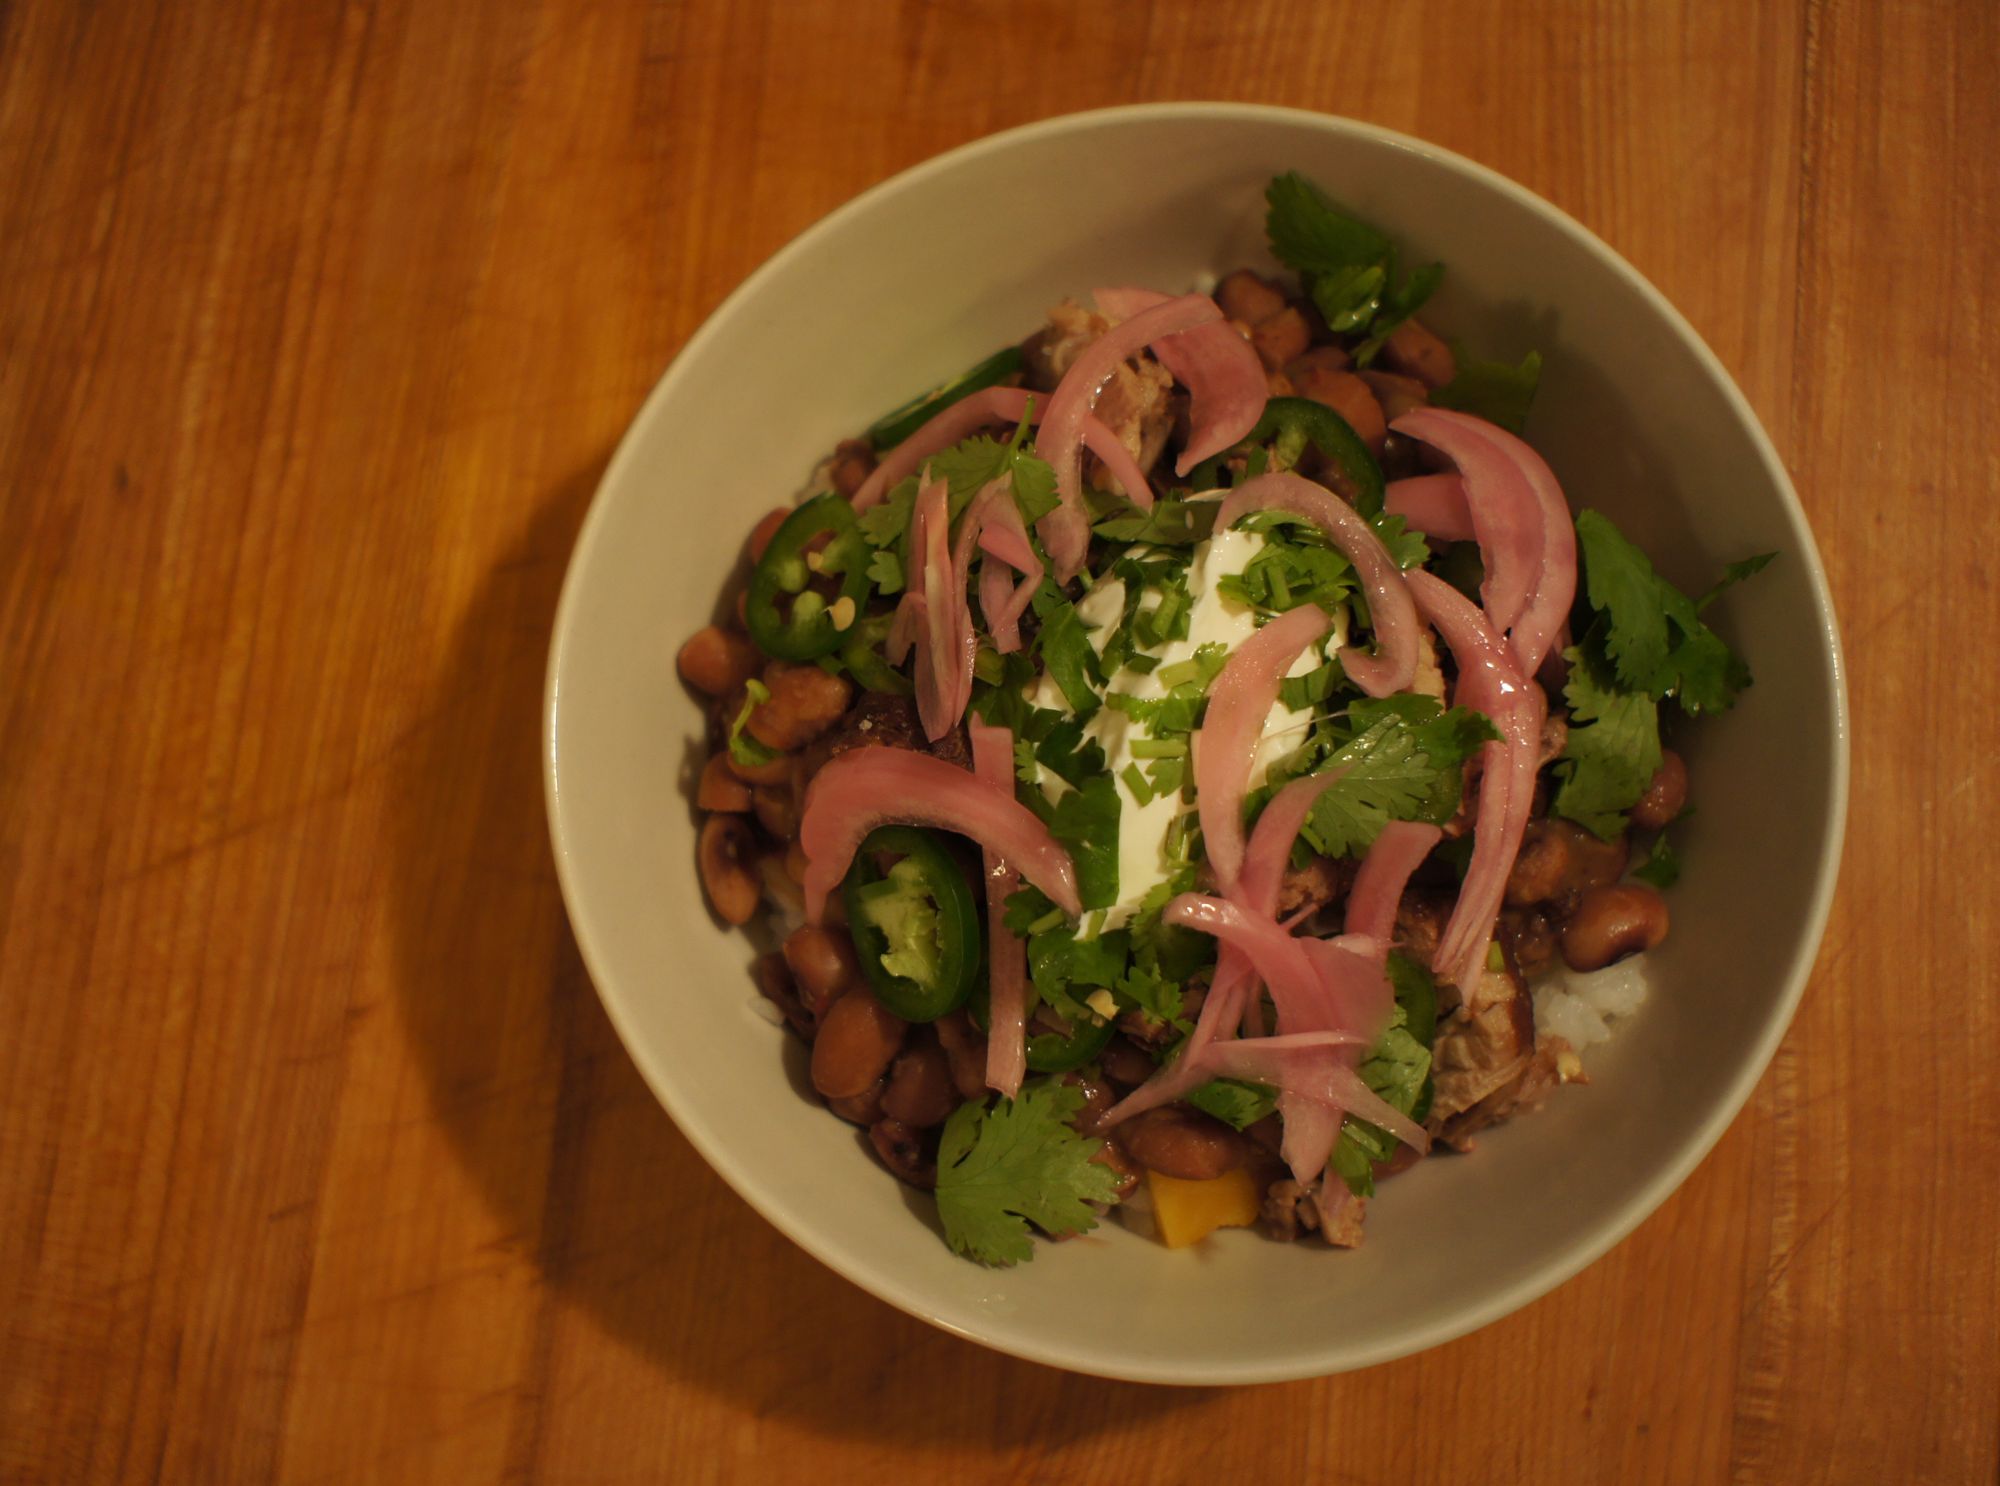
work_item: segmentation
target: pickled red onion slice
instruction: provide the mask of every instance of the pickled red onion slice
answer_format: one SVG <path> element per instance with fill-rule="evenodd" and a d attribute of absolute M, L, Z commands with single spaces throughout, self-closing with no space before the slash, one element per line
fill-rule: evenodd
<path fill-rule="evenodd" d="M 988 942 L 990 1015 L 986 1083 L 1010 1100 L 1018 1094 L 1025 1071 L 1026 948 L 1024 941 L 1005 926 L 1005 901 L 1018 885 L 1018 875 L 1004 857 L 989 848 L 984 853 Z M 976 778 L 1011 795 L 1014 788 L 1013 733 L 1008 729 L 973 721 L 969 729 Z"/>
<path fill-rule="evenodd" d="M 1340 651 L 1340 660 L 1349 677 L 1371 696 L 1380 697 L 1408 689 L 1414 677 L 1418 651 L 1419 627 L 1414 606 L 1395 562 L 1365 519 L 1329 490 L 1294 473 L 1282 472 L 1253 477 L 1231 493 L 1217 511 L 1215 530 L 1228 530 L 1240 517 L 1258 510 L 1285 510 L 1312 520 L 1355 566 L 1365 592 L 1378 653 L 1372 656 L 1352 645 Z"/>
<path fill-rule="evenodd" d="M 1285 675 L 1302 652 L 1331 628 L 1331 618 L 1316 606 L 1303 605 L 1277 617 L 1249 637 L 1229 657 L 1210 685 L 1204 723 L 1195 735 L 1194 768 L 1200 822 L 1208 860 L 1225 895 L 1234 892 L 1244 863 L 1243 803 L 1258 744 Z"/>
<path fill-rule="evenodd" d="M 885 824 L 917 825 L 960 833 L 1004 859 L 1070 916 L 1081 912 L 1072 860 L 1036 815 L 1016 799 L 1011 788 L 1001 789 L 931 754 L 873 744 L 834 756 L 814 777 L 805 797 L 798 840 L 807 860 L 803 886 L 809 920 L 821 922 L 828 897 L 844 876 L 867 833 Z"/>
<path fill-rule="evenodd" d="M 1238 443 L 1250 433 L 1262 415 L 1270 393 L 1263 365 L 1248 341 L 1226 322 L 1213 322 L 1153 342 L 1151 351 L 1171 375 L 1189 391 L 1191 431 L 1175 469 L 1183 476 L 1202 461 Z M 1095 291 L 1096 301 L 1105 314 L 1124 321 L 1170 297 L 1144 288 L 1106 288 Z"/>

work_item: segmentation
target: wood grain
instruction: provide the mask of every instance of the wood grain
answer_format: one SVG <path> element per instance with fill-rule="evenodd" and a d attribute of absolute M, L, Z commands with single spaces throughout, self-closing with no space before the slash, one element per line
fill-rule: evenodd
<path fill-rule="evenodd" d="M 2000 1467 L 2000 1103 L 1994 693 L 1986 675 L 2000 537 L 2000 212 L 1993 189 L 2000 13 L 1990 4 L 1319 3 L 641 3 L 20 2 L 0 7 L 0 1478 L 24 1481 L 813 1480 L 1985 1481 Z M 867 1299 L 778 1238 L 709 1172 L 652 1102 L 601 1015 L 566 928 L 541 822 L 536 723 L 548 626 L 569 545 L 610 447 L 664 364 L 727 290 L 789 236 L 875 179 L 990 129 L 1098 103 L 1194 96 L 1292 102 L 1416 131 L 1524 181 L 1602 233 L 1681 306 L 1743 384 L 1796 475 L 1837 590 L 1853 687 L 1856 775 L 1842 894 L 1805 1007 L 1750 1108 L 1681 1193 L 1608 1259 L 1528 1310 L 1450 1347 L 1353 1377 L 1245 1390 L 1170 1391 L 1077 1379 L 973 1349 Z"/>

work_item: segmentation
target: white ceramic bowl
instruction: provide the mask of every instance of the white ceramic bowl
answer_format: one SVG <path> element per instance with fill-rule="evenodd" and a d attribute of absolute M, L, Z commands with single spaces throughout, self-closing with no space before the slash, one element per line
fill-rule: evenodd
<path fill-rule="evenodd" d="M 1020 1356 L 1089 1373 L 1176 1383 L 1238 1383 L 1322 1374 L 1390 1359 L 1461 1335 L 1540 1296 L 1609 1249 L 1683 1181 L 1742 1106 L 1789 1021 L 1815 956 L 1835 880 L 1847 793 L 1847 723 L 1837 636 L 1819 560 L 1795 494 L 1757 419 L 1715 357 L 1656 290 L 1579 224 L 1492 172 L 1420 142 L 1336 118 L 1263 107 L 1180 103 L 1062 117 L 973 143 L 877 186 L 814 226 L 753 274 L 691 339 L 646 403 L 608 469 L 574 554 L 555 627 L 546 699 L 547 797 L 557 862 L 575 934 L 610 1017 L 655 1094 L 706 1159 L 764 1216 L 839 1274 L 939 1327 Z M 675 648 L 712 615 L 745 533 L 760 514 L 798 489 L 822 453 L 887 408 L 1034 328 L 1050 303 L 1110 281 L 1180 289 L 1202 272 L 1264 264 L 1261 191 L 1272 173 L 1297 167 L 1448 275 L 1426 319 L 1493 356 L 1541 349 L 1547 369 L 1528 431 L 1577 504 L 1604 508 L 1683 585 L 1706 582 L 1726 559 L 1777 548 L 1782 560 L 1722 605 L 1721 623 L 1758 675 L 1735 712 L 1696 730 L 1690 758 L 1698 816 L 1679 833 L 1686 864 L 1650 1003 L 1592 1058 L 1592 1084 L 1563 1091 L 1545 1111 L 1483 1137 L 1475 1156 L 1431 1160 L 1394 1181 L 1370 1211 L 1366 1246 L 1351 1254 L 1229 1231 L 1200 1251 L 1169 1252 L 1109 1224 L 1011 1271 L 989 1271 L 949 1254 L 923 1204 L 880 1170 L 859 1135 L 804 1093 L 802 1049 L 757 1012 L 749 941 L 710 918 L 696 880 L 688 765 L 702 738 L 702 714 L 674 677 Z"/>

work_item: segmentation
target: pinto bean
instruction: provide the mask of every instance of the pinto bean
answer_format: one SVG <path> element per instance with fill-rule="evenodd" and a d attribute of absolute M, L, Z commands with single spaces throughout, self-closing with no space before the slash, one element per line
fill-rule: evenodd
<path fill-rule="evenodd" d="M 1254 327 L 1277 315 L 1287 307 L 1284 295 L 1274 284 L 1251 270 L 1241 269 L 1226 275 L 1216 286 L 1214 298 L 1226 317 Z"/>
<path fill-rule="evenodd" d="M 1655 890 L 1640 883 L 1621 883 L 1597 887 L 1585 894 L 1562 930 L 1562 956 L 1571 969 L 1581 972 L 1598 970 L 1625 957 L 1657 946 L 1668 933 L 1669 917 L 1665 899 Z"/>
<path fill-rule="evenodd" d="M 1310 330 L 1302 313 L 1295 307 L 1288 306 L 1251 328 L 1250 342 L 1267 372 L 1275 372 L 1305 353 L 1309 348 Z"/>
<path fill-rule="evenodd" d="M 942 1123 L 961 1102 L 951 1078 L 948 1058 L 928 1029 L 918 1028 L 909 1045 L 894 1059 L 881 1104 L 885 1113 L 915 1130 L 927 1129 Z"/>
<path fill-rule="evenodd" d="M 753 916 L 761 899 L 760 877 L 756 865 L 756 846 L 749 828 L 739 815 L 711 814 L 704 820 L 698 840 L 698 870 L 707 897 L 717 914 L 732 925 L 743 925 Z"/>
<path fill-rule="evenodd" d="M 748 558 L 753 564 L 760 560 L 776 530 L 791 513 L 791 507 L 775 507 L 758 520 L 747 539 L 746 548 Z"/>
<path fill-rule="evenodd" d="M 1572 856 L 1567 833 L 1554 828 L 1558 823 L 1546 820 L 1534 821 L 1527 827 L 1520 849 L 1506 882 L 1505 901 L 1510 906 L 1520 907 L 1551 901 L 1563 892 L 1572 867 Z"/>
<path fill-rule="evenodd" d="M 1115 1140 L 1107 1139 L 1091 1157 L 1091 1161 L 1112 1170 L 1118 1179 L 1113 1190 L 1115 1198 L 1122 1200 L 1137 1186 L 1144 1170 L 1119 1147 Z"/>
<path fill-rule="evenodd" d="M 1065 1077 L 1064 1082 L 1080 1090 L 1084 1099 L 1072 1122 L 1079 1132 L 1088 1135 L 1097 1134 L 1103 1117 L 1117 1101 L 1116 1092 L 1107 1081 L 1080 1073 L 1072 1073 Z"/>
<path fill-rule="evenodd" d="M 829 466 L 829 478 L 834 488 L 843 496 L 851 499 L 873 471 L 877 462 L 871 446 L 864 440 L 850 439 L 841 441 L 837 446 Z"/>
<path fill-rule="evenodd" d="M 818 1016 L 838 998 L 863 984 L 851 939 L 845 932 L 816 925 L 803 925 L 789 935 L 783 944 L 783 958 L 799 988 L 802 997 Z"/>
<path fill-rule="evenodd" d="M 801 1002 L 791 975 L 782 957 L 774 952 L 759 956 L 753 967 L 753 978 L 760 992 L 778 1008 L 792 1028 L 809 1041 L 815 1033 L 816 1019 Z"/>
<path fill-rule="evenodd" d="M 1099 1065 L 1107 1078 L 1113 1083 L 1127 1088 L 1139 1086 L 1153 1075 L 1156 1065 L 1141 1049 L 1121 1035 L 1108 1043 L 1099 1058 Z"/>
<path fill-rule="evenodd" d="M 1564 887 L 1564 896 L 1578 895 L 1596 887 L 1616 883 L 1624 874 L 1630 855 L 1629 838 L 1624 832 L 1607 843 L 1576 823 L 1551 818 L 1549 826 L 1564 833 L 1572 862 Z"/>
<path fill-rule="evenodd" d="M 883 1118 L 870 1127 L 870 1140 L 883 1164 L 900 1179 L 917 1188 L 928 1190 L 936 1186 L 936 1161 L 927 1154 L 921 1136 L 904 1123 L 893 1118 Z"/>
<path fill-rule="evenodd" d="M 887 1071 L 903 1043 L 907 1024 L 884 1009 L 868 991 L 856 989 L 838 998 L 823 1017 L 814 1046 L 811 1071 L 813 1085 L 825 1098 L 842 1098 L 861 1094 Z"/>
<path fill-rule="evenodd" d="M 1454 355 L 1445 342 L 1415 319 L 1408 319 L 1391 332 L 1383 346 L 1384 359 L 1393 370 L 1415 378 L 1429 388 L 1443 387 L 1455 379 L 1457 372 Z"/>
<path fill-rule="evenodd" d="M 1296 395 L 1309 395 L 1303 389 L 1315 379 L 1351 368 L 1351 359 L 1346 351 L 1335 345 L 1320 345 L 1312 348 L 1285 366 L 1284 374 L 1291 384 Z"/>
<path fill-rule="evenodd" d="M 1357 373 L 1381 405 L 1385 419 L 1392 423 L 1403 414 L 1428 403 L 1428 389 L 1417 379 L 1397 373 L 1368 369 Z"/>
<path fill-rule="evenodd" d="M 1504 948 L 1512 957 L 1516 971 L 1525 979 L 1539 975 L 1553 965 L 1558 951 L 1558 929 L 1547 912 L 1539 908 L 1510 907 L 1501 913 L 1498 924 L 1498 936 Z"/>
<path fill-rule="evenodd" d="M 879 1078 L 860 1095 L 827 1100 L 828 1108 L 840 1118 L 858 1126 L 870 1127 L 883 1117 L 883 1101 L 887 1082 L 886 1078 Z"/>
<path fill-rule="evenodd" d="M 677 666 L 680 675 L 690 686 L 711 697 L 722 696 L 740 687 L 757 672 L 764 658 L 746 635 L 713 624 L 698 631 L 685 642 L 678 653 Z"/>
<path fill-rule="evenodd" d="M 798 820 L 798 804 L 793 790 L 788 782 L 778 786 L 758 786 L 753 792 L 753 809 L 758 821 L 771 836 L 780 841 L 789 841 L 797 834 Z"/>
<path fill-rule="evenodd" d="M 695 803 L 700 809 L 713 812 L 742 813 L 749 811 L 752 804 L 752 790 L 729 770 L 726 754 L 713 754 L 705 761 L 697 787 Z"/>
<path fill-rule="evenodd" d="M 962 1100 L 982 1099 L 987 1091 L 985 1077 L 987 1058 L 987 1039 L 979 1034 L 962 1009 L 932 1023 L 941 1046 L 946 1054 L 954 1086 Z"/>
<path fill-rule="evenodd" d="M 745 730 L 766 746 L 789 752 L 811 742 L 841 718 L 852 696 L 852 685 L 845 678 L 829 674 L 815 664 L 772 661 L 764 669 L 762 680 L 772 695 L 752 711 Z"/>
<path fill-rule="evenodd" d="M 1688 776 L 1684 762 L 1674 750 L 1662 750 L 1662 764 L 1629 814 L 1632 824 L 1644 830 L 1661 830 L 1679 816 L 1686 804 L 1688 796 Z"/>
<path fill-rule="evenodd" d="M 1212 1179 L 1242 1166 L 1247 1158 L 1244 1142 L 1237 1133 L 1218 1120 L 1183 1105 L 1169 1105 L 1147 1111 L 1121 1123 L 1114 1134 L 1125 1151 L 1138 1164 L 1167 1176 L 1190 1180 Z"/>
<path fill-rule="evenodd" d="M 1352 426 L 1355 432 L 1372 453 L 1380 456 L 1388 429 L 1382 408 L 1366 384 L 1351 371 L 1314 372 L 1303 382 L 1293 373 L 1300 394 L 1330 407 Z"/>

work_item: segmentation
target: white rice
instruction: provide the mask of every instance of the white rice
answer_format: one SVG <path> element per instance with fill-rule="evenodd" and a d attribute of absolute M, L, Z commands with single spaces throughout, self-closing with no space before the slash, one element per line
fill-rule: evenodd
<path fill-rule="evenodd" d="M 1617 1022 L 1633 1014 L 1644 1001 L 1650 986 L 1645 954 L 1633 956 L 1599 971 L 1587 973 L 1559 970 L 1533 988 L 1537 1036 L 1562 1036 L 1581 1054 L 1586 1049 L 1610 1038 Z"/>

